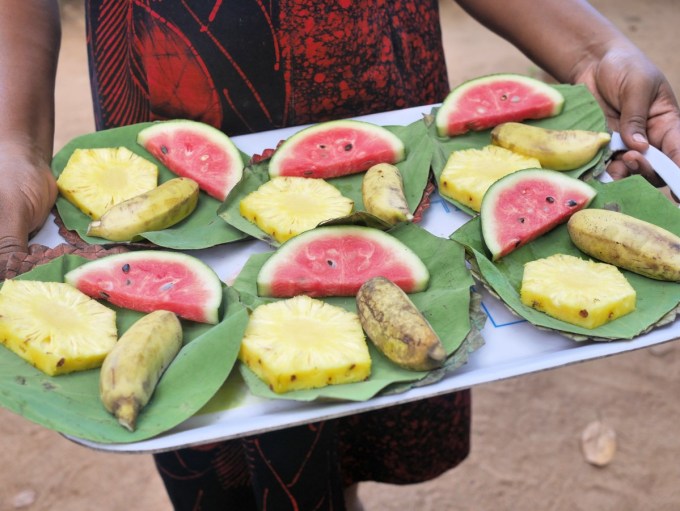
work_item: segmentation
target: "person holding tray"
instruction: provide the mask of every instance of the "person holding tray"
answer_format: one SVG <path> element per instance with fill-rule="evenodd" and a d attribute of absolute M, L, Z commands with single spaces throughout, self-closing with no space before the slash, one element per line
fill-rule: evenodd
<path fill-rule="evenodd" d="M 442 102 L 449 90 L 440 31 L 437 1 L 319 2 L 308 0 L 272 2 L 198 2 L 86 0 L 89 60 L 97 130 L 156 119 L 189 118 L 213 125 L 232 135 Z M 154 455 L 175 509 L 361 509 L 356 497 L 356 483 L 369 480 L 405 485 L 432 479 L 462 462 L 469 452 L 471 391 L 467 390 L 416 402 L 236 440 Z M 459 0 L 459 4 L 482 24 L 511 42 L 561 83 L 585 83 L 601 104 L 611 128 L 619 131 L 630 150 L 608 167 L 615 179 L 639 172 L 655 184 L 661 184 L 641 153 L 652 143 L 680 165 L 680 108 L 667 80 L 643 52 L 586 2 L 578 0 L 505 0 Z M 43 224 L 58 194 L 49 166 L 53 152 L 55 79 L 60 34 L 58 0 L 5 0 L 0 18 L 0 162 L 2 223 L 0 227 L 0 261 L 27 253 L 29 236 Z"/>

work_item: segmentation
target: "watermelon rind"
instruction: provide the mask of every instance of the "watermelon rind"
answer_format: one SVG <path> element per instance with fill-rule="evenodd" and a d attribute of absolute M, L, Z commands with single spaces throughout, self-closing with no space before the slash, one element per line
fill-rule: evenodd
<path fill-rule="evenodd" d="M 479 131 L 493 127 L 503 122 L 514 121 L 518 122 L 528 119 L 538 119 L 557 115 L 562 111 L 565 101 L 563 96 L 557 89 L 542 81 L 524 75 L 511 73 L 498 73 L 478 77 L 464 82 L 451 90 L 438 110 L 435 119 L 435 123 L 438 135 L 442 137 L 459 135 L 469 131 Z M 509 109 L 505 111 L 476 112 L 471 116 L 457 121 L 463 123 L 463 127 L 452 132 L 450 128 L 451 117 L 455 114 L 472 90 L 480 86 L 492 88 L 494 83 L 513 82 L 532 89 L 532 94 L 543 96 L 546 103 L 543 108 L 536 112 L 531 113 L 531 109 Z M 508 105 L 513 105 L 513 98 L 508 98 Z"/>
<path fill-rule="evenodd" d="M 575 212 L 588 206 L 597 194 L 593 187 L 581 180 L 560 172 L 546 169 L 525 169 L 506 175 L 491 185 L 483 197 L 480 213 L 480 219 L 484 243 L 492 255 L 493 260 L 499 259 L 515 249 L 544 234 L 567 220 Z M 527 196 L 518 189 L 526 186 L 535 191 L 537 180 L 549 184 L 551 189 L 558 193 L 553 193 L 545 199 L 536 198 L 539 202 L 521 200 Z M 501 241 L 501 235 L 506 235 L 513 227 L 515 220 L 521 222 L 520 226 L 531 228 L 529 232 L 522 228 L 517 229 L 516 243 L 512 246 L 506 246 Z M 542 210 L 544 214 L 543 222 L 533 223 Z M 506 201 L 500 197 L 510 197 L 516 202 Z"/>
<path fill-rule="evenodd" d="M 64 274 L 64 281 L 95 299 L 103 299 L 119 307 L 146 313 L 161 309 L 176 313 L 180 318 L 203 323 L 216 324 L 219 320 L 219 311 L 222 301 L 222 282 L 213 269 L 196 257 L 179 252 L 150 250 L 118 253 L 88 262 Z M 144 266 L 140 274 L 135 273 L 140 265 Z M 133 276 L 139 277 L 133 280 Z"/>
<path fill-rule="evenodd" d="M 304 128 L 285 140 L 275 151 L 269 163 L 269 177 L 282 176 L 297 176 L 327 179 L 362 172 L 378 163 L 398 163 L 406 157 L 404 142 L 392 132 L 381 126 L 369 122 L 350 119 L 323 122 Z M 358 154 L 350 148 L 363 146 L 357 141 L 367 143 L 380 143 L 381 147 L 377 154 L 366 157 L 363 147 L 360 151 L 365 154 Z M 350 130 L 354 137 L 362 137 L 348 140 L 332 133 L 346 130 Z M 334 151 L 340 145 L 340 151 Z M 319 150 L 319 155 L 313 152 Z"/>
<path fill-rule="evenodd" d="M 390 268 L 389 261 L 372 261 L 370 269 L 359 277 L 355 268 L 348 269 L 347 274 L 355 276 L 356 282 L 352 280 L 353 290 L 347 291 L 351 287 L 348 282 L 342 282 L 344 292 L 333 288 L 334 284 L 324 277 L 325 271 L 315 271 L 315 269 L 327 269 L 332 272 L 344 270 L 336 265 L 338 259 L 330 259 L 335 254 L 347 253 L 347 246 L 342 243 L 348 238 L 359 240 L 364 244 L 362 248 L 376 246 L 390 253 L 395 264 L 402 268 L 407 268 L 410 274 L 408 280 L 395 281 L 406 293 L 423 291 L 428 287 L 430 275 L 429 271 L 420 257 L 407 246 L 397 239 L 384 231 L 370 227 L 337 225 L 319 227 L 296 236 L 280 246 L 261 268 L 257 277 L 257 288 L 259 296 L 269 296 L 284 297 L 305 294 L 315 297 L 332 296 L 353 296 L 363 282 L 361 278 L 367 279 L 373 276 L 390 276 L 385 272 Z M 299 269 L 302 262 L 314 263 L 310 246 L 320 242 L 324 243 L 324 253 L 314 252 L 315 257 L 321 256 L 329 260 L 316 260 L 317 266 L 304 271 L 304 279 L 277 281 L 281 273 L 287 269 Z M 381 263 L 387 264 L 381 268 Z"/>
<path fill-rule="evenodd" d="M 244 166 L 240 151 L 228 135 L 210 125 L 201 122 L 184 119 L 159 121 L 139 131 L 136 141 L 175 174 L 195 180 L 204 192 L 220 201 L 224 201 L 227 195 L 242 178 Z M 185 137 L 191 137 L 193 143 L 187 144 Z M 179 159 L 174 156 L 179 151 Z"/>

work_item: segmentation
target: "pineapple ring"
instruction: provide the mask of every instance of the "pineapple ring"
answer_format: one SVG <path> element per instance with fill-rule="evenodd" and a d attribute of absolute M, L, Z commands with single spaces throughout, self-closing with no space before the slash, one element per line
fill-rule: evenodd
<path fill-rule="evenodd" d="M 305 231 L 312 229 L 324 221 L 349 215 L 353 211 L 354 202 L 341 194 L 339 190 L 323 179 L 298 177 L 274 177 L 249 194 L 240 201 L 240 212 L 242 216 L 281 243 Z"/>

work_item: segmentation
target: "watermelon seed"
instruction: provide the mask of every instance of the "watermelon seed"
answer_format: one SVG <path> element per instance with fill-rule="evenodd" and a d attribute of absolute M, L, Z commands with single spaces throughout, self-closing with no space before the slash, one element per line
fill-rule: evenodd
<path fill-rule="evenodd" d="M 168 146 L 162 145 L 161 144 L 160 149 L 163 154 L 167 154 L 169 151 L 167 147 Z"/>
<path fill-rule="evenodd" d="M 353 149 L 353 145 L 350 143 L 349 143 L 344 147 L 345 151 L 351 151 Z"/>
<path fill-rule="evenodd" d="M 326 145 L 324 144 L 320 144 L 319 147 L 321 149 L 325 149 L 326 147 Z"/>
<path fill-rule="evenodd" d="M 327 259 L 327 265 L 332 268 L 335 268 L 337 266 L 335 262 L 335 261 L 329 259 L 328 261 Z"/>
<path fill-rule="evenodd" d="M 162 291 L 166 291 L 172 289 L 173 285 L 174 287 L 174 282 L 169 282 L 161 286 L 160 290 Z"/>
<path fill-rule="evenodd" d="M 555 199 L 551 196 L 547 196 L 546 199 L 547 202 L 550 203 L 554 203 L 555 201 Z"/>
<path fill-rule="evenodd" d="M 508 99 L 508 96 L 506 94 L 502 94 L 504 95 L 501 95 L 500 99 L 502 100 L 500 101 L 504 101 Z"/>
<path fill-rule="evenodd" d="M 100 297 L 104 299 L 108 299 L 109 298 L 109 294 L 103 291 L 100 291 L 99 293 Z"/>
<path fill-rule="evenodd" d="M 517 96 L 513 96 L 511 100 L 512 103 L 517 103 L 521 101 L 521 97 Z"/>
<path fill-rule="evenodd" d="M 571 199 L 567 201 L 567 205 L 570 207 L 575 207 L 577 204 L 577 202 Z"/>
<path fill-rule="evenodd" d="M 127 263 L 123 265 L 122 268 L 123 273 L 128 273 L 130 269 L 130 267 L 129 263 Z"/>
<path fill-rule="evenodd" d="M 524 217 L 520 217 L 519 220 L 519 222 L 523 224 L 525 222 L 525 218 Z"/>

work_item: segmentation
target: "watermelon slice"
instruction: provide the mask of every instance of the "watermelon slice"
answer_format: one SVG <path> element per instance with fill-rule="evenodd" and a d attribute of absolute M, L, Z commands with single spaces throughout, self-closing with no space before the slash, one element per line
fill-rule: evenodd
<path fill-rule="evenodd" d="M 544 118 L 557 115 L 563 110 L 564 98 L 558 90 L 543 82 L 526 76 L 515 74 L 493 74 L 467 81 L 453 89 L 447 96 L 435 115 L 435 123 L 439 136 L 455 136 L 471 131 L 481 131 L 505 122 Z"/>
<path fill-rule="evenodd" d="M 66 273 L 64 280 L 92 298 L 101 299 L 120 307 L 146 313 L 161 309 L 173 312 L 182 318 L 203 323 L 216 324 L 223 294 L 221 281 L 211 268 L 197 258 L 182 253 L 150 250 L 143 250 L 112 255 L 86 263 Z"/>
<path fill-rule="evenodd" d="M 307 231 L 284 243 L 262 266 L 257 278 L 258 295 L 283 298 L 303 294 L 313 297 L 344 296 L 354 296 L 364 282 L 376 276 L 382 276 L 391 280 L 407 293 L 422 291 L 427 288 L 429 281 L 429 271 L 420 258 L 408 247 L 388 233 L 374 228 L 359 226 L 326 226 Z"/>
<path fill-rule="evenodd" d="M 397 163 L 405 158 L 405 148 L 403 142 L 394 134 L 386 128 L 368 122 L 353 120 L 337 120 L 317 124 L 301 130 L 283 142 L 273 154 L 269 164 L 269 177 L 282 176 L 295 176 L 327 179 L 361 172 L 378 163 Z"/>
<path fill-rule="evenodd" d="M 201 190 L 220 201 L 224 201 L 229 192 L 241 180 L 244 167 L 243 159 L 238 149 L 228 136 L 212 126 L 196 121 L 179 119 L 155 123 L 151 126 L 140 130 L 136 141 L 175 174 L 192 179 L 198 183 Z"/>
<path fill-rule="evenodd" d="M 568 220 L 571 215 L 588 206 L 596 194 L 595 189 L 582 181 L 560 172 L 544 169 L 529 169 L 515 172 L 504 177 L 492 184 L 483 197 L 480 215 L 483 239 L 492 256 L 492 260 L 497 260 L 551 230 L 558 225 Z"/>

